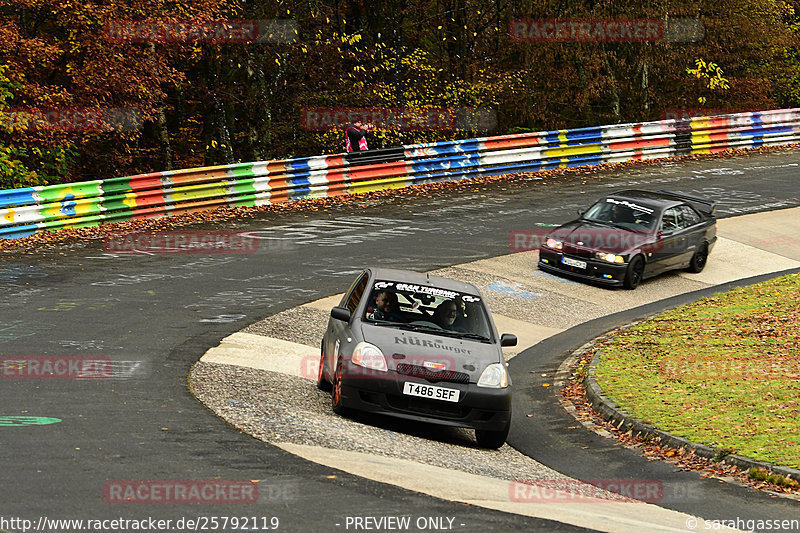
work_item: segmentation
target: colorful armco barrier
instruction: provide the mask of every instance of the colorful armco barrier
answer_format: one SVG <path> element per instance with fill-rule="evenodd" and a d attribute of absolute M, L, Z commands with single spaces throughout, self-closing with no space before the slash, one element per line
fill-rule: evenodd
<path fill-rule="evenodd" d="M 714 152 L 800 142 L 800 108 L 724 115 L 542 132 L 405 146 L 366 152 L 249 163 L 161 172 L 101 180 L 0 191 L 0 238 L 20 238 L 41 231 L 86 226 L 211 209 L 221 206 L 256 206 L 309 198 L 361 193 L 418 184 L 556 168 Z"/>

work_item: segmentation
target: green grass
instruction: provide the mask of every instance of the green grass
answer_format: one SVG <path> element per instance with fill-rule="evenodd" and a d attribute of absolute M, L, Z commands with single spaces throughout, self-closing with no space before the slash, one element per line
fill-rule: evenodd
<path fill-rule="evenodd" d="M 604 345 L 596 377 L 604 392 L 633 416 L 691 441 L 731 450 L 735 453 L 775 464 L 800 468 L 800 274 L 792 274 L 753 286 L 735 289 L 671 311 L 620 332 Z"/>
<path fill-rule="evenodd" d="M 748 474 L 748 478 L 760 481 L 766 481 L 776 485 L 795 489 L 800 488 L 800 483 L 794 480 L 781 475 L 770 472 L 764 469 L 754 467 L 749 469 Z"/>

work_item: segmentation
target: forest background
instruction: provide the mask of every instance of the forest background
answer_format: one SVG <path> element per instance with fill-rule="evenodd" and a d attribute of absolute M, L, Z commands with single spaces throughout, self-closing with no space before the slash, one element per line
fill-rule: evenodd
<path fill-rule="evenodd" d="M 428 120 L 409 128 L 386 123 L 370 135 L 371 148 L 483 136 L 655 120 L 704 111 L 715 113 L 800 107 L 800 1 L 744 0 L 623 2 L 595 0 L 383 0 L 162 0 L 154 1 L 0 0 L 0 189 L 97 179 L 174 169 L 344 152 L 342 128 L 319 130 L 308 117 L 323 110 L 382 109 L 384 117 L 400 109 L 412 115 L 449 115 L 440 121 Z M 527 19 L 584 21 L 635 20 L 692 20 L 703 29 L 699 38 L 686 40 L 516 39 L 513 25 Z M 259 39 L 147 39 L 126 37 L 124 29 L 143 21 L 172 28 L 180 24 L 217 24 L 224 20 L 237 27 L 255 20 L 271 29 Z M 94 109 L 115 127 L 88 127 L 66 119 L 67 127 L 46 127 L 29 117 L 85 115 Z M 462 120 L 465 109 L 481 120 Z"/>

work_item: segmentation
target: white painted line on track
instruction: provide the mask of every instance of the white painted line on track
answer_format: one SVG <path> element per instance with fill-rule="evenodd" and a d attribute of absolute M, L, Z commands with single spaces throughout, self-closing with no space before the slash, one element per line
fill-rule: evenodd
<path fill-rule="evenodd" d="M 546 502 L 532 503 L 512 501 L 512 483 L 506 480 L 491 478 L 395 458 L 298 444 L 277 443 L 276 446 L 308 460 L 362 477 L 440 498 L 522 515 L 547 519 L 609 533 L 674 532 L 692 531 L 686 527 L 687 521 L 694 519 L 699 523 L 697 530 L 709 530 L 713 524 L 687 514 L 659 507 L 653 504 L 638 502 L 594 502 L 582 504 L 569 501 L 570 494 L 562 491 L 551 490 Z M 738 531 L 730 528 L 718 529 L 714 531 Z"/>

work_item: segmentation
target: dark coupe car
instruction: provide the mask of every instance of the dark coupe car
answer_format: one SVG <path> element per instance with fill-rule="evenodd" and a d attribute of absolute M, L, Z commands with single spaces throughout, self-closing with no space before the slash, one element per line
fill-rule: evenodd
<path fill-rule="evenodd" d="M 324 390 L 332 389 L 332 409 L 339 414 L 346 414 L 350 409 L 450 426 L 474 428 L 478 445 L 498 449 L 505 441 L 510 427 L 511 411 L 511 385 L 501 346 L 516 346 L 516 336 L 509 334 L 499 335 L 479 290 L 474 285 L 410 271 L 369 268 L 360 274 L 343 297 L 339 306 L 333 308 L 322 342 L 317 386 Z"/>
<path fill-rule="evenodd" d="M 538 267 L 544 271 L 607 285 L 635 289 L 642 280 L 672 269 L 685 269 L 697 273 L 703 270 L 716 239 L 715 201 L 681 192 L 665 191 L 655 192 L 636 190 L 625 190 L 604 197 L 584 212 L 579 212 L 580 218 L 550 231 L 541 244 Z"/>

